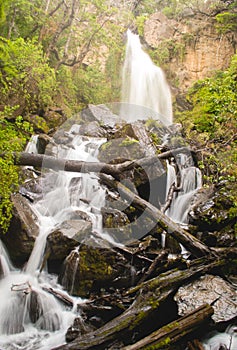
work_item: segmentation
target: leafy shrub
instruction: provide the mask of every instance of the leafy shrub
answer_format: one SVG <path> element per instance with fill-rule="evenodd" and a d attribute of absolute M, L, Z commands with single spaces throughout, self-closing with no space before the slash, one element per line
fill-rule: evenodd
<path fill-rule="evenodd" d="M 18 170 L 14 164 L 13 152 L 17 152 L 22 151 L 32 132 L 32 130 L 29 123 L 25 122 L 21 116 L 19 116 L 16 118 L 14 123 L 7 121 L 7 118 L 11 117 L 13 110 L 9 108 L 5 108 L 4 112 L 0 112 L 0 155 L 1 153 L 0 162 L 0 176 L 1 180 L 0 195 L 0 226 L 3 233 L 7 230 L 12 214 L 12 203 L 10 199 L 12 193 L 17 190 L 18 185 L 19 175 Z"/>

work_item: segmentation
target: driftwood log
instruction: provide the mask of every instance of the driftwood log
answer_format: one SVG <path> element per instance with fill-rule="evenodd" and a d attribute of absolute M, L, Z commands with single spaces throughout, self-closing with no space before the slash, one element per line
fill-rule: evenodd
<path fill-rule="evenodd" d="M 181 228 L 181 226 L 173 221 L 160 210 L 156 207 L 142 198 L 135 194 L 120 182 L 113 180 L 105 175 L 101 173 L 100 177 L 104 183 L 108 186 L 117 190 L 123 198 L 128 200 L 133 206 L 141 210 L 146 212 L 146 216 L 151 218 L 153 220 L 165 231 L 176 239 L 180 243 L 189 251 L 195 256 L 198 257 L 208 254 L 212 253 L 208 247 L 195 237 L 185 230 Z"/>
<path fill-rule="evenodd" d="M 25 152 L 13 153 L 13 157 L 15 165 L 26 166 L 42 167 L 57 170 L 62 170 L 70 172 L 78 172 L 87 173 L 91 172 L 104 173 L 112 176 L 117 179 L 122 172 L 127 171 L 133 169 L 135 165 L 143 167 L 151 164 L 154 165 L 162 159 L 167 159 L 173 157 L 177 154 L 182 153 L 188 153 L 192 152 L 186 147 L 182 147 L 180 148 L 174 149 L 158 154 L 158 155 L 135 160 L 127 161 L 117 164 L 109 164 L 101 162 L 88 162 L 73 160 L 64 159 L 60 159 L 42 154 L 38 154 L 30 153 Z M 4 157 L 5 153 L 2 153 L 0 157 Z"/>
<path fill-rule="evenodd" d="M 187 315 L 180 318 L 168 324 L 154 332 L 148 336 L 133 344 L 125 347 L 121 350 L 138 350 L 147 349 L 147 347 L 154 346 L 158 349 L 162 349 L 162 347 L 176 343 L 185 336 L 186 336 L 196 330 L 201 324 L 210 319 L 210 318 L 214 312 L 213 307 L 207 304 L 203 305 Z"/>
<path fill-rule="evenodd" d="M 105 349 L 105 347 L 117 340 L 122 339 L 123 335 L 128 332 L 132 333 L 135 329 L 148 319 L 154 311 L 158 311 L 160 307 L 167 299 L 171 294 L 176 292 L 179 287 L 190 280 L 208 272 L 214 268 L 222 266 L 226 261 L 223 259 L 218 260 L 211 256 L 212 257 L 200 258 L 193 262 L 193 266 L 184 270 L 174 270 L 170 271 L 141 284 L 139 287 L 139 291 L 138 295 L 130 307 L 120 315 L 116 317 L 98 329 L 82 336 L 69 343 L 58 347 L 52 350 L 74 350 L 78 349 L 82 350 L 89 349 Z"/>

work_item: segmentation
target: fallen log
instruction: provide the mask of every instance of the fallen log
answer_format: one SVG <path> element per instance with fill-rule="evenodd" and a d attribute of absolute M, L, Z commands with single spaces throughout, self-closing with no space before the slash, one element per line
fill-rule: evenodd
<path fill-rule="evenodd" d="M 157 256 L 153 261 L 146 272 L 144 273 L 142 277 L 138 283 L 139 284 L 140 284 L 146 280 L 148 280 L 151 276 L 153 272 L 154 272 L 156 268 L 162 264 L 164 264 L 164 259 L 166 262 L 168 254 L 166 251 L 161 251 L 161 253 L 157 255 Z"/>
<path fill-rule="evenodd" d="M 58 291 L 50 287 L 51 288 L 45 287 L 42 288 L 42 289 L 47 292 L 51 294 L 57 299 L 62 302 L 66 305 L 72 308 L 74 305 L 73 299 L 71 298 L 66 294 L 60 291 Z"/>
<path fill-rule="evenodd" d="M 116 178 L 124 171 L 127 171 L 133 169 L 135 165 L 143 167 L 144 166 L 160 162 L 160 159 L 167 159 L 174 156 L 179 153 L 186 153 L 191 151 L 186 147 L 180 147 L 182 148 L 173 149 L 159 154 L 155 156 L 134 160 L 124 162 L 119 164 L 109 164 L 101 162 L 87 162 L 75 160 L 64 159 L 60 159 L 42 154 L 38 154 L 23 152 L 14 152 L 13 155 L 14 165 L 27 166 L 42 167 L 56 170 L 60 170 L 72 172 L 76 172 L 89 173 L 89 172 L 104 173 L 112 176 Z M 4 157 L 7 153 L 1 153 L 0 157 Z"/>
<path fill-rule="evenodd" d="M 103 182 L 104 183 L 111 188 L 118 190 L 121 196 L 138 209 L 143 211 L 147 217 L 151 218 L 155 222 L 154 226 L 157 224 L 180 243 L 189 251 L 195 256 L 198 257 L 208 254 L 213 253 L 209 248 L 186 230 L 182 229 L 180 225 L 174 222 L 159 209 L 153 205 L 132 192 L 125 186 L 120 182 L 114 180 L 103 174 L 101 174 L 100 177 Z"/>
<path fill-rule="evenodd" d="M 199 327 L 213 315 L 214 311 L 212 306 L 207 304 L 201 306 L 192 312 L 187 315 L 180 318 L 170 323 L 155 331 L 151 334 L 144 338 L 134 344 L 122 348 L 122 350 L 138 350 L 147 349 L 147 347 L 155 346 L 153 348 L 161 349 L 166 346 L 174 344 L 181 340 L 185 336 L 186 336 L 194 331 Z"/>
<path fill-rule="evenodd" d="M 98 329 L 76 339 L 69 344 L 65 344 L 53 349 L 54 350 L 72 350 L 101 349 L 105 349 L 108 344 L 112 344 L 116 340 L 122 339 L 123 335 L 130 333 L 130 336 L 135 329 L 148 319 L 154 311 L 158 312 L 160 307 L 167 299 L 171 294 L 176 292 L 181 285 L 201 275 L 206 273 L 216 267 L 222 266 L 225 262 L 223 259 L 218 260 L 213 257 L 210 257 L 205 259 L 200 259 L 196 266 L 183 270 L 172 270 L 142 284 L 137 297 L 130 307 L 120 315 L 116 317 Z M 161 313 L 160 317 L 162 320 L 163 316 Z"/>

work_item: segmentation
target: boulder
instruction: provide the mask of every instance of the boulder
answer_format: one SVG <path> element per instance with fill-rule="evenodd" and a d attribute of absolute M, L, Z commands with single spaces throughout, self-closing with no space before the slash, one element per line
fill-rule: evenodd
<path fill-rule="evenodd" d="M 102 105 L 97 105 L 89 104 L 87 109 L 85 109 L 81 112 L 81 116 L 83 120 L 88 122 L 97 120 L 100 124 L 102 122 L 105 126 L 112 127 L 119 121 L 119 119 L 118 115 L 114 114 L 106 105 L 100 104 Z"/>
<path fill-rule="evenodd" d="M 66 117 L 61 108 L 55 107 L 49 107 L 44 113 L 43 117 L 45 120 L 50 130 L 51 129 L 55 129 L 61 125 L 66 121 Z"/>
<path fill-rule="evenodd" d="M 200 306 L 207 303 L 213 306 L 214 312 L 212 319 L 216 322 L 221 322 L 228 321 L 235 317 L 237 313 L 237 297 L 235 289 L 226 281 L 218 276 L 210 275 L 206 275 L 201 277 L 197 280 L 186 285 L 180 288 L 179 289 L 174 298 L 178 305 L 178 312 L 180 316 L 183 316 L 194 310 Z"/>
<path fill-rule="evenodd" d="M 48 235 L 47 240 L 47 247 L 50 252 L 49 260 L 61 260 L 65 259 L 68 254 L 76 247 L 81 244 L 81 242 L 85 240 L 91 232 L 92 228 L 92 224 L 90 221 L 81 219 L 73 219 L 64 221 L 61 225 Z M 76 212 L 74 216 L 76 218 Z"/>
<path fill-rule="evenodd" d="M 107 142 L 106 142 L 100 147 L 99 152 L 98 158 L 101 162 L 114 163 L 118 163 L 122 162 L 126 160 L 131 160 L 143 158 L 145 155 L 145 151 L 141 147 L 138 140 L 135 139 L 128 136 L 124 137 L 123 137 L 116 139 L 112 139 Z"/>
<path fill-rule="evenodd" d="M 233 210 L 235 207 L 234 200 L 232 194 L 231 184 L 226 183 L 216 188 L 212 187 L 204 189 L 203 187 L 197 194 L 195 201 L 191 211 L 189 213 L 190 220 L 190 224 L 196 226 L 199 230 L 203 232 L 207 231 L 215 234 L 217 238 L 216 244 L 224 245 L 225 246 L 229 244 L 235 240 L 235 231 L 234 227 L 236 222 L 236 215 Z M 222 236 L 226 236 L 225 240 Z M 226 244 L 222 243 L 226 240 Z"/>
<path fill-rule="evenodd" d="M 125 242 L 128 242 L 131 238 L 131 233 L 132 233 L 131 229 L 130 222 L 127 215 L 123 212 L 116 209 L 106 208 L 105 207 L 101 209 L 101 211 L 103 219 L 103 226 L 105 230 L 105 231 L 109 232 L 110 235 L 112 235 L 116 242 L 120 242 L 125 244 Z"/>
<path fill-rule="evenodd" d="M 79 248 L 72 251 L 65 260 L 63 270 L 59 277 L 59 281 L 67 291 L 76 296 L 85 297 L 89 297 L 93 293 L 99 293 L 103 290 L 107 290 L 116 285 L 116 278 L 123 276 L 126 277 L 127 283 L 123 284 L 129 286 L 131 283 L 131 269 L 130 265 L 122 255 L 114 249 L 113 249 L 109 243 L 98 236 L 90 236 L 86 241 L 81 244 Z"/>
<path fill-rule="evenodd" d="M 93 122 L 86 123 L 82 125 L 81 126 L 79 131 L 81 135 L 83 135 L 91 137 L 107 137 L 107 132 L 105 128 L 101 127 L 98 121 L 91 121 Z"/>
<path fill-rule="evenodd" d="M 15 264 L 20 265 L 28 260 L 34 245 L 35 240 L 39 232 L 39 227 L 37 223 L 37 218 L 31 207 L 30 202 L 25 198 L 19 194 L 12 195 L 11 199 L 13 203 L 13 215 L 8 232 L 4 236 L 3 234 L 1 238 L 5 245 L 9 253 L 11 259 Z"/>

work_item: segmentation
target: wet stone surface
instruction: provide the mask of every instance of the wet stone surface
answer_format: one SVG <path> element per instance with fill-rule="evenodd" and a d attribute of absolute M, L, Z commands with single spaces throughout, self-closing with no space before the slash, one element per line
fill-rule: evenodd
<path fill-rule="evenodd" d="M 178 311 L 180 316 L 183 316 L 200 306 L 207 303 L 212 305 L 214 309 L 214 313 L 212 318 L 215 322 L 219 322 L 228 321 L 235 317 L 237 313 L 237 293 L 235 288 L 229 283 L 220 277 L 212 275 L 206 275 L 195 281 L 194 282 L 180 288 L 179 289 L 174 298 L 178 305 Z"/>

